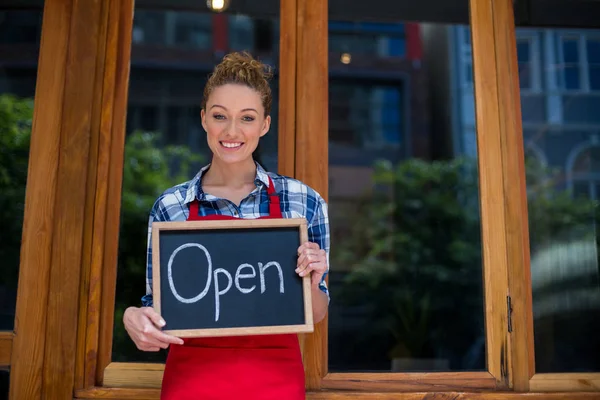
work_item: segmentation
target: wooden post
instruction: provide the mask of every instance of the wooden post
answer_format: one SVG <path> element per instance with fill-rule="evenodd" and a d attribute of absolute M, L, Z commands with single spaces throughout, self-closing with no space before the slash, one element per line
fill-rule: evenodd
<path fill-rule="evenodd" d="M 57 399 L 72 398 L 74 389 L 94 384 L 84 377 L 85 352 L 96 355 L 98 344 L 94 333 L 89 337 L 87 316 L 100 312 L 87 307 L 90 298 L 91 250 L 96 227 L 105 220 L 105 211 L 97 212 L 96 200 L 98 183 L 97 178 L 109 163 L 102 131 L 107 135 L 107 120 L 112 120 L 115 83 L 116 59 L 106 54 L 114 54 L 115 36 L 108 33 L 111 29 L 109 11 L 111 4 L 133 4 L 129 1 L 123 2 L 91 0 L 46 0 L 45 5 L 31 143 L 14 341 L 11 362 L 10 399 Z M 129 45 L 123 52 L 128 66 Z M 106 77 L 106 65 L 113 66 Z"/>
<path fill-rule="evenodd" d="M 512 0 L 495 0 L 493 6 L 493 23 L 496 41 L 496 59 L 498 79 L 498 100 L 500 113 L 501 145 L 504 173 L 505 204 L 507 223 L 506 241 L 509 272 L 509 287 L 511 296 L 513 331 L 511 335 L 513 388 L 518 391 L 525 391 L 529 389 L 529 380 L 534 373 L 533 342 L 533 327 L 530 266 L 529 261 L 529 238 L 527 214 L 527 195 L 525 177 L 524 152 L 524 141 L 522 129 L 522 121 L 513 4 Z"/>
<path fill-rule="evenodd" d="M 320 0 L 298 0 L 297 27 L 297 52 L 296 111 L 296 150 L 295 177 L 316 190 L 326 201 L 328 196 L 328 49 L 327 42 L 328 36 L 328 2 Z M 327 372 L 327 317 L 315 326 L 315 333 L 305 336 L 304 345 L 304 362 L 306 374 L 306 385 L 309 390 L 319 389 L 323 378 Z"/>

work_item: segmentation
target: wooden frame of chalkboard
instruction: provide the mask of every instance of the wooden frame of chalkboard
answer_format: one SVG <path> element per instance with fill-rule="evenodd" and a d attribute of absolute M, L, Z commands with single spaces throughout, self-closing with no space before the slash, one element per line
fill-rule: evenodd
<path fill-rule="evenodd" d="M 153 307 L 167 322 L 164 332 L 180 337 L 209 337 L 299 333 L 309 333 L 314 331 L 311 291 L 311 276 L 299 277 L 295 272 L 295 266 L 292 272 L 299 282 L 296 292 L 302 293 L 302 297 L 299 312 L 301 321 L 286 324 L 272 323 L 268 325 L 217 327 L 203 327 L 187 328 L 177 327 L 169 328 L 169 315 L 162 315 L 166 311 L 163 305 L 163 288 L 164 268 L 168 269 L 167 274 L 169 284 L 173 285 L 172 270 L 172 261 L 176 250 L 169 258 L 169 266 L 165 265 L 165 256 L 161 253 L 164 237 L 172 233 L 179 234 L 212 234 L 212 236 L 219 234 L 236 232 L 238 230 L 271 231 L 291 233 L 290 227 L 299 240 L 293 244 L 296 248 L 308 240 L 306 219 L 301 218 L 285 218 L 281 219 L 247 219 L 192 221 L 178 222 L 153 222 L 152 227 L 152 269 Z M 211 257 L 208 251 L 204 248 L 208 261 L 210 269 Z M 264 289 L 263 271 L 261 268 L 261 289 Z M 251 266 L 250 264 L 241 264 L 236 274 L 236 286 L 238 281 L 239 269 L 242 265 Z M 231 243 L 223 243 L 227 248 L 226 253 L 230 249 Z M 217 316 L 220 311 L 218 301 L 215 301 L 217 310 Z M 293 255 L 297 259 L 296 249 Z M 219 280 L 215 274 L 215 283 Z M 173 295 L 174 286 L 170 286 Z M 214 286 L 217 294 L 218 286 Z M 230 282 L 232 276 L 228 273 Z M 283 289 L 283 275 L 281 284 Z M 208 282 L 205 289 L 209 289 Z M 206 278 L 209 283 L 211 278 Z M 291 243 L 287 243 L 290 249 Z M 290 256 L 288 248 L 287 256 Z"/>

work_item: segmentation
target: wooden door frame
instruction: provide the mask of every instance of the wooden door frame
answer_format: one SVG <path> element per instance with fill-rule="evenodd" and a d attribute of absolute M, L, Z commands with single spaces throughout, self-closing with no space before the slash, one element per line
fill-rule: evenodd
<path fill-rule="evenodd" d="M 509 222 L 506 218 L 504 202 L 500 201 L 506 197 L 505 188 L 497 183 L 503 181 L 505 172 L 500 151 L 501 137 L 498 97 L 497 67 L 496 63 L 493 1 L 513 4 L 510 0 L 470 0 L 470 26 L 472 37 L 474 77 L 474 86 L 476 101 L 479 183 L 482 239 L 483 273 L 485 298 L 484 303 L 486 338 L 487 371 L 475 372 L 403 373 L 327 373 L 327 363 L 322 361 L 309 371 L 310 379 L 316 373 L 322 378 L 320 382 L 309 379 L 309 388 L 314 389 L 366 391 L 395 391 L 399 392 L 422 391 L 488 391 L 507 390 L 512 387 L 510 336 L 507 329 L 508 319 L 507 297 L 508 293 L 508 272 L 505 233 Z M 324 343 L 319 350 L 326 355 L 326 338 L 319 338 L 321 332 L 317 331 L 315 341 Z M 313 170 L 328 169 L 317 165 Z M 326 31 L 320 40 L 327 40 Z"/>
<path fill-rule="evenodd" d="M 117 398 L 139 399 L 158 398 L 162 369 L 161 365 L 111 363 L 119 221 L 133 10 L 133 0 L 46 0 L 32 133 L 14 338 L 10 333 L 0 336 L 0 361 L 11 359 L 11 398 Z M 581 390 L 568 385 L 552 386 L 546 376 L 533 375 L 533 340 L 525 194 L 522 135 L 512 0 L 470 0 L 477 120 L 478 139 L 482 224 L 485 294 L 487 372 L 422 374 L 330 374 L 327 369 L 327 321 L 318 324 L 314 334 L 301 337 L 310 399 L 340 399 L 352 392 L 352 398 L 405 399 L 425 399 L 434 391 L 439 399 L 514 399 L 520 396 L 505 390 Z M 280 108 L 279 172 L 302 180 L 328 199 L 328 99 L 327 2 L 316 0 L 281 0 L 281 36 L 280 75 L 286 82 L 280 85 Z M 538 396 L 552 399 L 597 397 L 597 393 L 553 393 Z M 506 295 L 512 296 L 514 329 L 508 333 Z M 106 377 L 111 374 L 127 378 L 108 386 Z M 561 374 L 549 378 L 573 382 L 572 377 Z M 596 374 L 591 374 L 584 383 L 596 384 Z M 508 181 L 517 178 L 519 185 Z"/>
<path fill-rule="evenodd" d="M 111 237 L 108 217 L 116 208 L 117 218 L 121 199 L 107 199 L 107 186 L 120 184 L 121 178 L 133 6 L 132 0 L 45 0 L 42 33 L 39 58 L 30 151 L 14 334 L 12 342 L 10 385 L 10 399 L 72 398 L 75 390 L 95 383 L 94 370 L 97 354 L 102 283 L 97 272 L 101 269 L 105 237 L 117 241 L 118 236 Z"/>
<path fill-rule="evenodd" d="M 496 39 L 496 61 L 498 88 L 498 99 L 502 144 L 502 154 L 504 169 L 505 204 L 508 222 L 506 236 L 509 265 L 509 285 L 513 308 L 512 315 L 514 329 L 511 335 L 512 353 L 512 371 L 514 390 L 520 392 L 555 392 L 559 391 L 570 392 L 600 391 L 600 373 L 535 373 L 535 347 L 529 236 L 527 191 L 525 178 L 524 147 L 516 41 L 514 15 L 511 1 L 495 1 L 493 26 Z"/>

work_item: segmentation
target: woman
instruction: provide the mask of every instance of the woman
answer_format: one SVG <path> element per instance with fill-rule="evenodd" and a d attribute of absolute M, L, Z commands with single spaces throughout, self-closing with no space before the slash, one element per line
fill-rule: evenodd
<path fill-rule="evenodd" d="M 150 214 L 147 262 L 147 294 L 143 298 L 143 308 L 129 307 L 124 314 L 124 322 L 127 332 L 140 350 L 153 352 L 171 345 L 166 363 L 161 396 L 162 399 L 304 399 L 304 370 L 296 334 L 239 337 L 182 339 L 161 332 L 166 323 L 152 308 L 151 224 L 155 221 L 175 221 L 213 219 L 305 217 L 308 222 L 308 242 L 299 246 L 296 273 L 302 277 L 311 274 L 314 323 L 321 321 L 327 313 L 329 294 L 324 280 L 328 270 L 329 246 L 329 233 L 327 205 L 319 194 L 299 181 L 266 171 L 252 158 L 260 139 L 269 131 L 272 97 L 268 82 L 269 73 L 265 66 L 247 54 L 234 53 L 227 56 L 215 69 L 205 86 L 201 115 L 202 122 L 212 154 L 212 161 L 191 180 L 167 190 L 157 200 Z"/>

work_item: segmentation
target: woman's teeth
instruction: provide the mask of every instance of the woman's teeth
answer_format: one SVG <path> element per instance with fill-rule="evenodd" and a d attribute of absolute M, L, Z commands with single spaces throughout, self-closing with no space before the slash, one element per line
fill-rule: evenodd
<path fill-rule="evenodd" d="M 226 143 L 227 142 L 221 142 L 222 145 L 227 148 L 235 148 L 239 147 L 244 143 L 238 142 L 234 143 L 230 142 Z"/>

